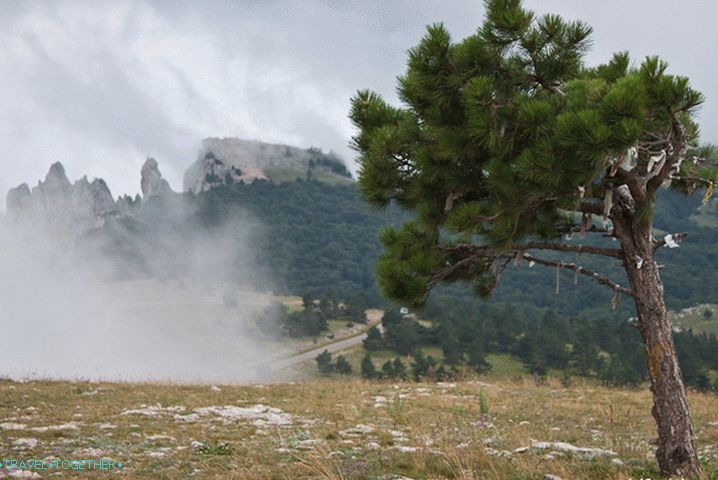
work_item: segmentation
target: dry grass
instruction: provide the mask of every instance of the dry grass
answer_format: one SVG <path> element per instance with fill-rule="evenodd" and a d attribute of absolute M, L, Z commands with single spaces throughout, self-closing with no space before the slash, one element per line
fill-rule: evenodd
<path fill-rule="evenodd" d="M 0 448 L 4 458 L 46 459 L 49 455 L 63 459 L 108 458 L 125 465 L 121 473 L 106 474 L 108 478 L 141 479 L 390 479 L 402 476 L 417 479 L 539 479 L 549 473 L 568 479 L 601 479 L 656 478 L 651 439 L 655 437 L 648 390 L 607 389 L 583 383 L 564 389 L 554 382 L 538 387 L 528 380 L 492 380 L 488 384 L 476 380 L 453 384 L 375 383 L 356 381 L 244 386 L 203 386 L 66 382 L 0 382 Z M 690 397 L 699 443 L 707 470 L 718 479 L 718 396 L 691 392 Z M 261 403 L 282 411 L 271 410 L 288 424 L 256 423 L 250 418 L 227 419 L 215 413 L 186 418 L 196 408 L 212 406 L 252 407 Z M 522 453 L 512 453 L 517 448 L 531 446 L 532 441 L 569 442 L 577 446 L 614 450 L 621 464 L 611 462 L 611 457 L 584 458 L 531 449 Z M 98 472 L 58 471 L 51 478 L 98 478 Z M 151 416 L 121 412 L 157 404 L 162 407 Z M 489 413 L 480 413 L 479 390 L 483 390 Z M 62 426 L 42 432 L 45 426 Z"/>

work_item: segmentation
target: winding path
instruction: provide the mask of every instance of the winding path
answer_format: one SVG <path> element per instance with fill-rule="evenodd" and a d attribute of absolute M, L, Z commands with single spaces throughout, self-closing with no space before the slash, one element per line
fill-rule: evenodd
<path fill-rule="evenodd" d="M 361 343 L 367 336 L 367 331 L 374 326 L 380 324 L 383 314 L 383 310 L 370 309 L 366 311 L 368 321 L 366 329 L 361 332 L 350 337 L 341 339 L 318 346 L 310 350 L 293 355 L 289 357 L 273 361 L 270 365 L 272 371 L 280 370 L 315 359 L 321 353 L 326 350 L 332 353 L 345 350 Z"/>

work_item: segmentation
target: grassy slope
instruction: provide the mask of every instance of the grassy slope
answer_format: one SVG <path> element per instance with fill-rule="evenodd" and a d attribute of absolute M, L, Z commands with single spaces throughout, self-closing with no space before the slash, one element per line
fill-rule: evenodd
<path fill-rule="evenodd" d="M 540 478 L 548 472 L 566 478 L 657 478 L 652 457 L 654 426 L 650 413 L 650 396 L 647 390 L 613 390 L 584 384 L 565 389 L 553 384 L 536 387 L 530 381 L 497 381 L 477 379 L 454 384 L 372 383 L 357 381 L 298 384 L 212 387 L 144 384 L 104 384 L 57 382 L 0 383 L 0 423 L 5 429 L 0 439 L 3 458 L 110 458 L 126 465 L 122 473 L 107 478 L 140 479 L 200 478 L 205 479 L 378 479 L 403 475 L 414 479 L 473 478 L 498 479 Z M 718 396 L 690 392 L 690 398 L 700 449 L 713 478 L 718 478 L 715 446 L 718 442 Z M 227 420 L 215 415 L 202 416 L 190 422 L 175 420 L 175 412 L 162 409 L 175 406 L 182 416 L 197 407 L 224 406 L 250 407 L 259 404 L 267 405 L 292 415 L 287 426 L 253 425 L 251 420 Z M 568 455 L 547 456 L 549 451 L 532 450 L 503 457 L 493 453 L 531 445 L 531 440 L 569 442 L 578 446 L 611 449 L 624 464 L 613 464 L 609 458 L 584 459 Z M 122 411 L 155 404 L 163 407 L 153 416 L 137 414 L 122 415 Z M 62 473 L 52 478 L 97 478 L 97 472 Z M 488 413 L 481 413 L 478 398 L 481 389 L 487 398 Z M 359 424 L 369 426 L 367 433 L 342 432 Z M 37 439 L 36 446 L 20 447 L 20 438 Z M 57 430 L 34 431 L 30 428 L 61 425 Z M 25 429 L 9 429 L 7 422 L 24 424 Z M 203 450 L 191 442 L 202 442 L 208 447 Z"/>
<path fill-rule="evenodd" d="M 694 333 L 709 333 L 718 334 L 718 305 L 704 304 L 693 307 L 687 308 L 679 311 L 670 313 L 671 320 L 677 325 L 684 329 L 692 329 Z M 712 315 L 708 319 L 703 315 L 706 310 L 712 311 Z"/>

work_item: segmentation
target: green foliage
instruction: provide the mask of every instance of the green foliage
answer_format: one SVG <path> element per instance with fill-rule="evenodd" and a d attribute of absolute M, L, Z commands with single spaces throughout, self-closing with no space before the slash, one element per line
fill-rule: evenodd
<path fill-rule="evenodd" d="M 310 159 L 308 164 L 310 173 L 317 168 L 326 168 L 333 173 L 351 179 L 351 174 L 342 161 L 337 157 L 331 154 L 329 156 L 322 154 L 320 150 L 314 150 L 310 149 L 310 153 L 315 153 L 314 157 Z"/>
<path fill-rule="evenodd" d="M 526 372 L 534 373 L 540 378 L 552 372 L 595 378 L 608 385 L 634 385 L 648 380 L 643 345 L 637 331 L 624 318 L 605 315 L 585 314 L 581 316 L 561 315 L 525 304 L 505 304 L 487 303 L 466 295 L 443 289 L 431 296 L 421 315 L 433 320 L 432 327 L 424 329 L 414 346 L 414 358 L 412 374 L 415 378 L 444 378 L 449 375 L 444 367 L 453 355 L 456 367 L 464 365 L 482 373 L 488 372 L 492 367 L 486 358 L 486 354 L 509 354 L 522 361 Z M 711 371 L 718 371 L 718 337 L 714 334 L 696 334 L 687 331 L 675 333 L 675 340 L 686 384 L 698 388 L 718 388 L 718 383 L 711 383 Z M 444 357 L 440 366 L 437 361 L 428 361 L 421 348 L 443 346 Z M 387 328 L 407 319 L 389 309 L 383 323 Z M 390 379 L 394 374 L 392 361 L 385 363 L 385 376 Z M 452 350 L 451 356 L 446 355 L 447 344 Z M 397 347 L 386 345 L 396 351 Z"/>
<path fill-rule="evenodd" d="M 365 350 L 370 351 L 376 351 L 381 350 L 386 348 L 387 346 L 379 329 L 375 325 L 367 331 L 367 337 L 363 341 L 363 346 Z"/>
<path fill-rule="evenodd" d="M 581 211 L 583 201 L 599 209 L 608 191 L 619 183 L 615 167 L 626 156 L 627 148 L 637 146 L 639 169 L 645 176 L 655 140 L 685 128 L 687 140 L 696 151 L 697 129 L 691 117 L 703 97 L 689 86 L 687 79 L 667 74 L 665 63 L 651 56 L 637 68 L 631 68 L 627 53 L 616 54 L 608 64 L 586 69 L 581 60 L 590 45 L 591 28 L 580 22 L 568 22 L 555 15 L 535 16 L 517 0 L 491 0 L 486 3 L 486 19 L 475 34 L 455 43 L 442 24 L 431 25 L 420 43 L 409 51 L 407 72 L 399 79 L 400 108 L 389 105 L 373 92 L 361 91 L 353 98 L 350 116 L 358 130 L 352 144 L 360 155 L 359 188 L 370 203 L 382 207 L 396 203 L 414 212 L 416 217 L 402 227 L 386 229 L 381 236 L 386 251 L 378 263 L 377 272 L 382 290 L 388 298 L 414 307 L 425 303 L 428 291 L 442 282 L 473 281 L 476 292 L 485 297 L 497 287 L 499 274 L 506 268 L 513 244 L 536 237 L 559 239 L 574 223 L 566 213 Z M 637 199 L 636 216 L 644 223 L 653 219 L 653 194 Z M 673 180 L 674 186 L 695 185 L 698 180 L 687 180 L 699 172 L 691 162 L 684 162 L 685 173 Z M 483 244 L 482 249 L 469 252 L 457 247 L 469 243 Z"/>
<path fill-rule="evenodd" d="M 232 450 L 229 443 L 211 443 L 210 444 L 204 443 L 197 448 L 198 453 L 206 455 L 225 456 L 232 454 Z"/>
<path fill-rule="evenodd" d="M 480 388 L 478 392 L 478 397 L 480 409 L 481 414 L 484 415 L 488 414 L 489 412 L 488 400 L 487 400 L 485 392 L 483 388 Z"/>
<path fill-rule="evenodd" d="M 369 380 L 379 378 L 379 374 L 368 352 L 363 358 L 361 362 L 361 374 L 362 378 L 369 379 Z"/>
<path fill-rule="evenodd" d="M 347 375 L 352 374 L 352 366 L 348 361 L 343 355 L 339 355 L 336 360 L 334 367 L 334 371 L 340 374 Z"/>
<path fill-rule="evenodd" d="M 262 181 L 256 181 L 251 184 L 240 184 L 218 187 L 196 197 L 199 209 L 192 220 L 211 228 L 213 224 L 219 225 L 240 211 L 261 220 L 263 227 L 260 233 L 268 240 L 256 242 L 253 247 L 261 270 L 256 278 L 273 278 L 273 288 L 282 294 L 311 293 L 316 297 L 328 296 L 349 301 L 349 308 L 357 307 L 345 316 L 357 322 L 364 322 L 363 311 L 368 306 L 381 304 L 381 299 L 374 276 L 374 263 L 379 256 L 381 247 L 377 239 L 378 230 L 407 217 L 395 209 L 382 213 L 374 212 L 363 203 L 353 185 L 330 185 L 313 181 L 288 182 L 278 185 Z"/>
<path fill-rule="evenodd" d="M 385 329 L 384 341 L 385 345 L 403 355 L 411 355 L 422 342 L 422 336 L 426 330 L 415 320 L 408 317 L 401 317 L 394 319 L 385 315 L 382 321 Z"/>
<path fill-rule="evenodd" d="M 338 356 L 335 362 L 332 361 L 332 354 L 327 350 L 325 350 L 315 358 L 320 375 L 325 376 L 329 376 L 333 373 L 337 373 L 343 375 L 350 375 L 353 371 L 352 366 L 343 354 Z M 363 362 L 362 367 L 362 373 L 364 373 L 365 366 Z"/>
<path fill-rule="evenodd" d="M 316 300 L 311 294 L 304 294 L 302 298 L 303 310 L 289 313 L 287 307 L 277 302 L 273 302 L 265 308 L 257 322 L 258 329 L 266 335 L 272 335 L 285 334 L 292 337 L 312 336 L 316 337 L 328 328 L 328 320 L 333 319 L 364 323 L 367 321 L 365 310 L 367 303 L 365 298 L 361 295 L 353 295 L 350 299 L 343 302 L 336 301 L 332 296 L 326 296 Z"/>
<path fill-rule="evenodd" d="M 437 366 L 437 361 L 430 355 L 425 357 L 421 350 L 417 350 L 413 355 L 413 360 L 411 367 L 412 375 L 415 381 L 418 381 L 426 377 L 433 377 Z"/>
<path fill-rule="evenodd" d="M 407 369 L 405 365 L 398 356 L 392 361 L 392 378 L 404 380 L 407 379 Z"/>
<path fill-rule="evenodd" d="M 332 362 L 332 354 L 327 350 L 322 351 L 315 359 L 319 371 L 321 375 L 325 376 L 329 376 L 334 370 L 335 366 Z"/>
<path fill-rule="evenodd" d="M 392 379 L 396 378 L 396 376 L 394 372 L 394 368 L 393 363 L 391 360 L 387 360 L 382 366 L 381 371 L 381 376 L 384 378 L 388 378 Z"/>
<path fill-rule="evenodd" d="M 391 401 L 387 403 L 386 408 L 387 413 L 390 417 L 392 419 L 394 428 L 401 424 L 405 422 L 406 416 L 406 402 L 397 391 L 393 397 Z"/>

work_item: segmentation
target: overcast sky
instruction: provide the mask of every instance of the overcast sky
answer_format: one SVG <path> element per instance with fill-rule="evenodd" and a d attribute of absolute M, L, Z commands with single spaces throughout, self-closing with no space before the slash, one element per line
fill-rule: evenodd
<path fill-rule="evenodd" d="M 395 79 L 404 69 L 407 50 L 418 42 L 430 22 L 444 21 L 457 41 L 473 32 L 483 18 L 481 0 L 393 0 L 315 0 L 161 1 L 61 1 L 27 2 L 0 0 L 0 193 L 0 209 L 4 209 L 4 191 L 24 181 L 34 186 L 54 161 L 62 161 L 72 181 L 83 175 L 106 178 L 114 195 L 139 192 L 139 169 L 147 156 L 154 156 L 174 189 L 180 189 L 182 173 L 195 158 L 202 138 L 209 136 L 232 136 L 337 151 L 352 166 L 354 153 L 347 146 L 353 130 L 347 116 L 350 98 L 357 89 L 370 88 L 395 101 Z M 671 63 L 671 72 L 688 76 L 708 98 L 699 116 L 705 140 L 718 142 L 718 28 L 718 5 L 712 0 L 674 1 L 638 0 L 526 0 L 526 5 L 539 13 L 558 13 L 569 19 L 582 19 L 594 27 L 594 47 L 587 60 L 590 65 L 608 60 L 614 51 L 628 50 L 636 61 L 656 53 Z"/>

